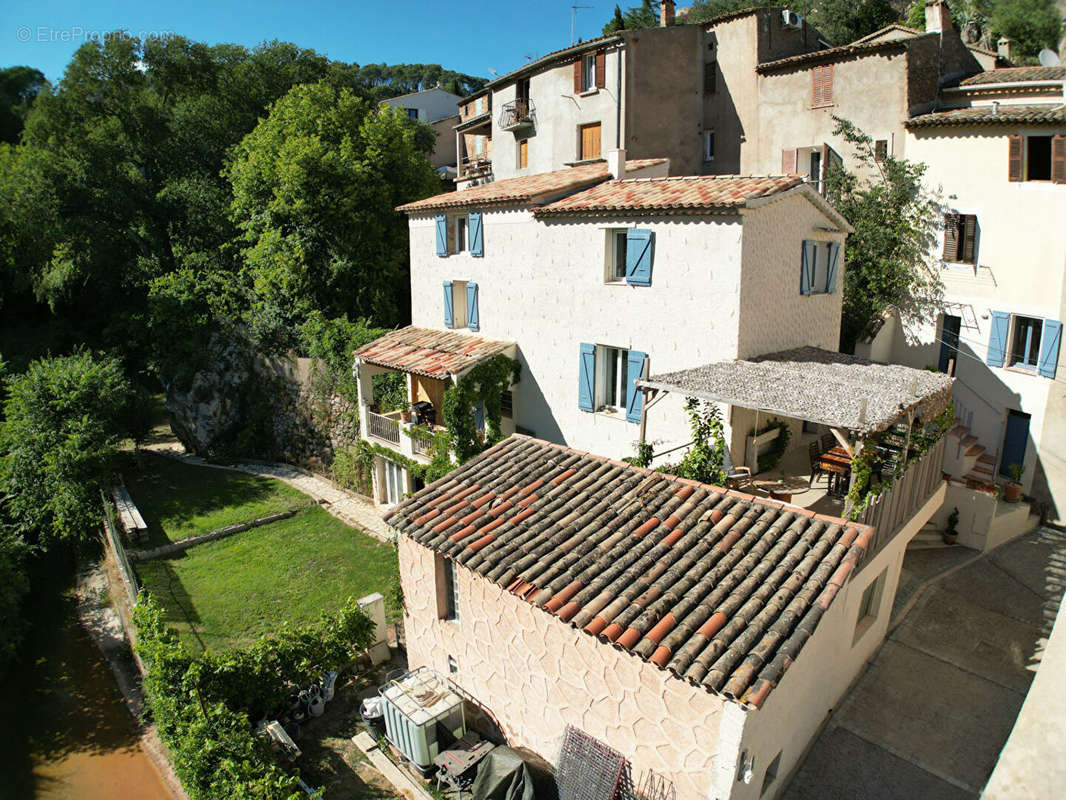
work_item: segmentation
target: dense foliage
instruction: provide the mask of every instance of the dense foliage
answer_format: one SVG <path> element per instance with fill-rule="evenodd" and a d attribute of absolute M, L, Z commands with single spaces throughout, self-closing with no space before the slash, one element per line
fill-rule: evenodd
<path fill-rule="evenodd" d="M 0 70 L 0 142 L 15 143 L 19 140 L 26 117 L 36 97 L 48 84 L 44 74 L 38 70 L 27 66 L 15 66 Z"/>
<path fill-rule="evenodd" d="M 169 751 L 176 772 L 191 800 L 205 800 L 223 797 L 244 800 L 294 800 L 301 796 L 298 778 L 277 766 L 265 741 L 254 733 L 253 723 L 264 718 L 272 718 L 285 710 L 291 693 L 314 682 L 327 671 L 344 669 L 371 643 L 373 623 L 351 600 L 335 619 L 324 615 L 318 623 L 299 628 L 284 628 L 275 636 L 265 637 L 248 649 L 192 658 L 172 630 L 166 628 L 161 611 L 149 595 L 142 593 L 132 613 L 137 632 L 137 652 L 143 663 L 146 704 Z"/>
<path fill-rule="evenodd" d="M 942 214 L 942 204 L 921 184 L 926 165 L 890 156 L 880 162 L 876 159 L 871 138 L 848 121 L 834 117 L 836 124 L 834 134 L 842 137 L 854 150 L 853 171 L 835 167 L 827 174 L 827 198 L 856 230 L 847 240 L 841 339 L 841 350 L 852 353 L 856 343 L 876 333 L 890 309 L 895 309 L 909 322 L 919 321 L 937 313 L 943 289 L 930 260 Z"/>
<path fill-rule="evenodd" d="M 128 382 L 117 359 L 81 352 L 74 355 L 33 362 L 25 373 L 9 378 L 0 435 L 0 484 L 9 498 L 5 506 L 14 528 L 25 541 L 46 549 L 60 542 L 78 543 L 93 539 L 101 516 L 99 490 L 106 486 L 111 456 L 126 433 L 126 415 L 131 396 Z"/>
<path fill-rule="evenodd" d="M 478 364 L 446 390 L 443 403 L 444 423 L 450 433 L 452 448 L 459 463 L 463 463 L 502 439 L 501 427 L 502 411 L 501 405 L 502 393 L 518 380 L 521 366 L 515 359 L 499 354 Z M 484 433 L 476 427 L 476 416 L 479 406 L 484 415 L 485 424 Z"/>
<path fill-rule="evenodd" d="M 23 601 L 30 588 L 26 569 L 28 558 L 28 548 L 24 541 L 12 531 L 6 528 L 0 522 L 0 677 L 4 674 L 5 667 L 15 658 L 25 629 L 24 617 L 21 611 Z"/>

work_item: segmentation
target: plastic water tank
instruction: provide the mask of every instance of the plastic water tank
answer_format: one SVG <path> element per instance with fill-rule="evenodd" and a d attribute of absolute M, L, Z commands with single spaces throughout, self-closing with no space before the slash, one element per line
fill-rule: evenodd
<path fill-rule="evenodd" d="M 433 772 L 433 759 L 466 732 L 461 697 L 449 688 L 447 682 L 434 672 L 426 668 L 419 668 L 391 681 L 380 689 L 387 740 L 425 776 Z"/>

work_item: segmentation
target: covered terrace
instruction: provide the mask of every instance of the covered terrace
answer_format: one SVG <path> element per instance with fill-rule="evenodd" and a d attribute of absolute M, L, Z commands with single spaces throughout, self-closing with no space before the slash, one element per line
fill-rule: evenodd
<path fill-rule="evenodd" d="M 730 406 L 729 421 L 731 434 L 726 444 L 733 460 L 726 466 L 735 487 L 825 513 L 850 515 L 877 528 L 879 536 L 890 537 L 940 485 L 943 454 L 944 412 L 951 407 L 952 378 L 942 374 L 898 365 L 881 364 L 853 356 L 808 346 L 752 358 L 719 362 L 641 379 L 636 384 L 644 396 L 639 440 L 646 442 L 649 418 L 661 396 L 672 393 Z M 774 452 L 783 434 L 790 440 L 784 452 Z M 860 507 L 847 498 L 849 494 L 861 494 Z M 766 460 L 776 461 L 774 469 L 765 469 Z"/>

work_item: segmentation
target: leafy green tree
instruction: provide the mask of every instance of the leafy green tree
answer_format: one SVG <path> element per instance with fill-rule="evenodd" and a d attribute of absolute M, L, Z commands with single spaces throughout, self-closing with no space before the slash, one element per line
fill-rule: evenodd
<path fill-rule="evenodd" d="M 0 522 L 0 677 L 4 673 L 6 666 L 12 662 L 17 654 L 25 628 L 24 619 L 21 610 L 23 601 L 30 588 L 26 570 L 26 564 L 29 550 L 24 541 Z M 9 502 L 9 498 L 0 496 L 0 505 Z"/>
<path fill-rule="evenodd" d="M 643 0 L 642 5 L 628 8 L 625 12 L 621 12 L 620 8 L 616 5 L 614 17 L 603 28 L 603 34 L 607 35 L 623 29 L 632 30 L 655 27 L 659 25 L 659 17 L 656 3 L 654 8 L 650 0 Z"/>
<path fill-rule="evenodd" d="M 3 420 L 0 424 L 0 484 L 9 498 L 6 510 L 19 536 L 46 549 L 62 542 L 77 544 L 94 538 L 101 515 L 99 490 L 107 484 L 110 460 L 124 434 L 123 422 L 130 388 L 117 359 L 110 357 L 96 357 L 84 351 L 71 356 L 39 360 L 31 363 L 27 371 L 8 380 Z"/>
<path fill-rule="evenodd" d="M 41 71 L 27 66 L 15 66 L 0 70 L 0 142 L 14 143 L 18 142 L 26 117 L 38 94 L 49 87 L 49 83 Z"/>
<path fill-rule="evenodd" d="M 686 397 L 685 408 L 690 420 L 690 428 L 693 439 L 691 446 L 672 473 L 681 477 L 723 487 L 727 478 L 723 468 L 725 461 L 725 442 L 721 412 L 717 404 Z"/>
<path fill-rule="evenodd" d="M 836 124 L 834 134 L 843 137 L 854 150 L 854 172 L 834 166 L 827 175 L 827 198 L 856 230 L 847 239 L 841 341 L 841 350 L 853 353 L 856 342 L 876 334 L 887 311 L 894 308 L 907 320 L 921 320 L 937 312 L 943 288 L 932 266 L 930 255 L 933 250 L 942 213 L 941 202 L 921 185 L 926 165 L 892 157 L 879 161 L 875 159 L 873 140 L 849 121 L 834 117 Z"/>
<path fill-rule="evenodd" d="M 403 316 L 408 294 L 407 221 L 393 209 L 398 205 L 437 192 L 440 182 L 424 156 L 432 142 L 424 135 L 428 127 L 408 120 L 399 110 L 381 109 L 347 90 L 324 82 L 296 87 L 274 105 L 269 115 L 236 147 L 227 174 L 233 186 L 232 215 L 242 235 L 242 255 L 258 311 L 277 308 L 280 319 L 297 325 L 316 309 L 331 317 L 347 313 L 390 325 Z"/>
<path fill-rule="evenodd" d="M 1012 58 L 1016 61 L 1036 63 L 1036 57 L 1043 48 L 1058 49 L 1062 32 L 1062 12 L 1053 0 L 999 0 L 993 3 L 989 20 L 994 38 L 1005 36 L 1013 40 Z"/>

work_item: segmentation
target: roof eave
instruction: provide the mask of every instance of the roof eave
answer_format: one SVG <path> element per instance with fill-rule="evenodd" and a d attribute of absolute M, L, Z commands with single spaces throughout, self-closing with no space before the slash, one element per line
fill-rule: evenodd
<path fill-rule="evenodd" d="M 798 185 L 777 193 L 761 197 L 749 199 L 746 203 L 747 208 L 756 209 L 793 195 L 798 194 L 806 198 L 835 223 L 845 234 L 853 234 L 855 230 L 846 219 L 820 194 L 808 183 L 802 183 Z"/>

